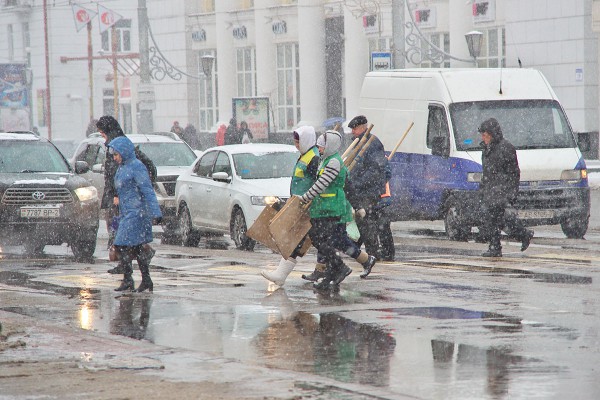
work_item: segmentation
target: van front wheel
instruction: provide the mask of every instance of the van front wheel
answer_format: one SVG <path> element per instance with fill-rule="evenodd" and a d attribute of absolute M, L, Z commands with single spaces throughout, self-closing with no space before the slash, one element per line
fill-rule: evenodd
<path fill-rule="evenodd" d="M 588 228 L 589 220 L 589 215 L 581 215 L 577 216 L 573 216 L 568 219 L 563 220 L 561 223 L 561 227 L 563 232 L 568 238 L 573 239 L 582 239 L 586 233 Z"/>
<path fill-rule="evenodd" d="M 463 219 L 460 214 L 460 208 L 454 204 L 451 204 L 448 208 L 445 217 L 445 230 L 447 235 L 450 240 L 455 241 L 462 241 L 464 242 L 468 240 L 468 237 L 471 231 L 471 227 L 467 225 Z"/>

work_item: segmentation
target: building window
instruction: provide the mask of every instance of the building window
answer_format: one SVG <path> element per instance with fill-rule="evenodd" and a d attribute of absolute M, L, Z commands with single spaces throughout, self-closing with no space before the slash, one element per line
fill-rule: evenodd
<path fill-rule="evenodd" d="M 443 50 L 446 54 L 450 54 L 450 37 L 449 33 L 433 33 L 428 36 L 428 40 L 437 48 Z M 435 56 L 436 60 L 441 60 L 441 62 L 433 62 L 425 56 L 419 66 L 423 68 L 450 68 L 450 59 L 448 55 L 443 55 L 442 60 Z M 438 52 L 431 47 L 425 40 L 421 40 L 421 48 L 422 54 L 429 54 L 432 50 L 434 55 L 437 55 Z"/>
<path fill-rule="evenodd" d="M 478 67 L 483 67 L 496 68 L 501 66 L 506 67 L 506 53 L 505 28 L 492 28 L 484 31 L 481 53 L 477 60 Z"/>
<path fill-rule="evenodd" d="M 255 52 L 255 48 L 238 48 L 236 51 L 237 97 L 251 97 L 256 96 L 257 91 L 256 82 L 256 73 Z"/>
<path fill-rule="evenodd" d="M 246 9 L 244 10 L 252 9 L 254 6 L 254 1 L 252 0 L 240 0 L 239 5 L 240 5 L 240 9 Z"/>
<path fill-rule="evenodd" d="M 30 40 L 29 23 L 25 22 L 21 24 L 22 34 L 23 49 L 24 57 L 27 61 L 27 65 L 30 66 L 31 64 L 30 43 Z"/>
<path fill-rule="evenodd" d="M 211 55 L 214 57 L 213 72 L 210 78 L 199 80 L 199 129 L 202 131 L 208 131 L 218 122 L 219 118 L 218 106 L 217 73 L 218 70 L 217 65 L 216 51 L 212 50 L 203 50 L 198 53 L 198 73 L 201 77 L 203 73 L 200 57 L 206 55 Z"/>
<path fill-rule="evenodd" d="M 277 97 L 277 125 L 278 129 L 283 130 L 292 129 L 301 118 L 300 103 L 300 90 L 299 51 L 297 43 L 277 44 L 277 56 L 276 56 L 278 92 Z"/>
<path fill-rule="evenodd" d="M 120 19 L 114 26 L 116 33 L 116 52 L 131 52 L 131 19 Z M 101 47 L 103 51 L 108 52 L 112 52 L 112 27 L 101 34 Z"/>
<path fill-rule="evenodd" d="M 106 115 L 115 116 L 114 99 L 114 90 L 112 89 L 103 89 L 103 115 Z"/>
<path fill-rule="evenodd" d="M 8 23 L 7 28 L 7 32 L 8 48 L 8 52 L 7 56 L 10 61 L 14 60 L 14 42 L 13 25 Z"/>

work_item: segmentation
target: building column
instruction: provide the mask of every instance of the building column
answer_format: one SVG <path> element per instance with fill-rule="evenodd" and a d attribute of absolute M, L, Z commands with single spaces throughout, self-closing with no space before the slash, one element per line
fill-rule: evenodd
<path fill-rule="evenodd" d="M 236 91 L 235 60 L 235 53 L 233 43 L 233 35 L 229 12 L 231 11 L 234 2 L 226 1 L 215 1 L 215 20 L 218 78 L 218 94 L 219 120 L 229 121 L 233 114 L 232 109 L 232 99 L 235 95 Z"/>
<path fill-rule="evenodd" d="M 345 47 L 344 64 L 346 103 L 346 117 L 348 120 L 359 114 L 359 98 L 363 80 L 365 75 L 369 70 L 369 61 L 370 57 L 367 37 L 366 37 L 362 23 L 362 18 L 353 16 L 346 6 L 344 8 L 344 25 Z"/>
<path fill-rule="evenodd" d="M 300 88 L 301 120 L 307 124 L 319 127 L 326 118 L 326 81 L 325 52 L 325 18 L 322 0 L 298 0 L 298 13 Z"/>
<path fill-rule="evenodd" d="M 449 0 L 449 13 L 448 17 L 450 22 L 449 24 L 450 28 L 450 54 L 456 57 L 466 59 L 472 59 L 470 55 L 465 37 L 465 34 L 473 30 L 472 13 L 472 6 L 470 2 L 468 4 L 463 0 Z M 453 68 L 460 67 L 473 67 L 473 63 L 456 60 L 451 60 L 451 65 Z"/>
<path fill-rule="evenodd" d="M 268 8 L 277 4 L 274 0 L 255 0 L 254 5 L 255 29 L 256 57 L 257 96 L 262 96 L 269 97 L 270 104 L 273 108 L 277 95 L 276 53 L 276 46 L 273 42 L 273 35 L 270 20 L 271 15 Z"/>

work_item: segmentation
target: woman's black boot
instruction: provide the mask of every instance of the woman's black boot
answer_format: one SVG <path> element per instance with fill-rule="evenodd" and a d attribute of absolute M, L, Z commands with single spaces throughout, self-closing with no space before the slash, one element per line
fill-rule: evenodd
<path fill-rule="evenodd" d="M 114 290 L 116 291 L 124 291 L 129 290 L 134 291 L 134 282 L 132 277 L 133 269 L 132 270 L 131 256 L 128 250 L 122 248 L 118 250 L 121 258 L 120 263 L 123 267 L 124 271 L 124 276 L 120 286 Z"/>
<path fill-rule="evenodd" d="M 131 272 L 130 274 L 125 274 L 120 286 L 117 288 L 113 290 L 117 291 L 124 291 L 129 290 L 133 291 L 134 289 L 134 283 Z"/>
<path fill-rule="evenodd" d="M 149 266 L 144 264 L 140 264 L 139 267 L 142 277 L 142 281 L 138 288 L 134 291 L 138 292 L 142 292 L 146 290 L 148 288 L 149 292 L 153 292 L 153 283 L 150 277 L 149 270 Z M 138 260 L 138 264 L 140 262 L 139 258 Z"/>

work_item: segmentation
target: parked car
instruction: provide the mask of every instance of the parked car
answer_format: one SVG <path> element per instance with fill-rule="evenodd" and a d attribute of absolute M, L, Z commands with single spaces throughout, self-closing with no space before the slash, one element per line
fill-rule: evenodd
<path fill-rule="evenodd" d="M 153 184 L 163 216 L 162 224 L 163 230 L 162 243 L 170 243 L 177 239 L 177 218 L 174 198 L 175 192 L 175 183 L 180 173 L 191 166 L 197 158 L 197 154 L 182 140 L 172 133 L 168 132 L 158 132 L 146 135 L 138 134 L 127 135 L 137 147 L 151 159 L 157 168 L 157 181 Z M 91 167 L 91 171 L 83 175 L 98 189 L 101 196 L 104 189 L 104 174 L 105 147 L 104 140 L 100 134 L 92 134 L 91 136 L 83 140 L 75 152 L 73 162 L 86 161 Z"/>
<path fill-rule="evenodd" d="M 0 240 L 7 245 L 24 245 L 27 254 L 41 254 L 46 245 L 56 245 L 67 243 L 78 260 L 83 261 L 91 259 L 96 248 L 100 203 L 97 189 L 81 176 L 89 170 L 87 162 L 79 161 L 72 167 L 56 147 L 49 141 L 27 132 L 14 133 L 0 133 Z"/>
<path fill-rule="evenodd" d="M 298 157 L 298 152 L 294 146 L 277 144 L 242 144 L 214 147 L 206 150 L 194 166 L 181 174 L 176 183 L 175 194 L 181 239 L 183 246 L 196 246 L 203 235 L 230 233 L 232 239 L 238 249 L 253 250 L 255 242 L 246 236 L 247 227 L 252 225 L 266 204 L 289 198 L 289 191 L 293 169 Z"/>

